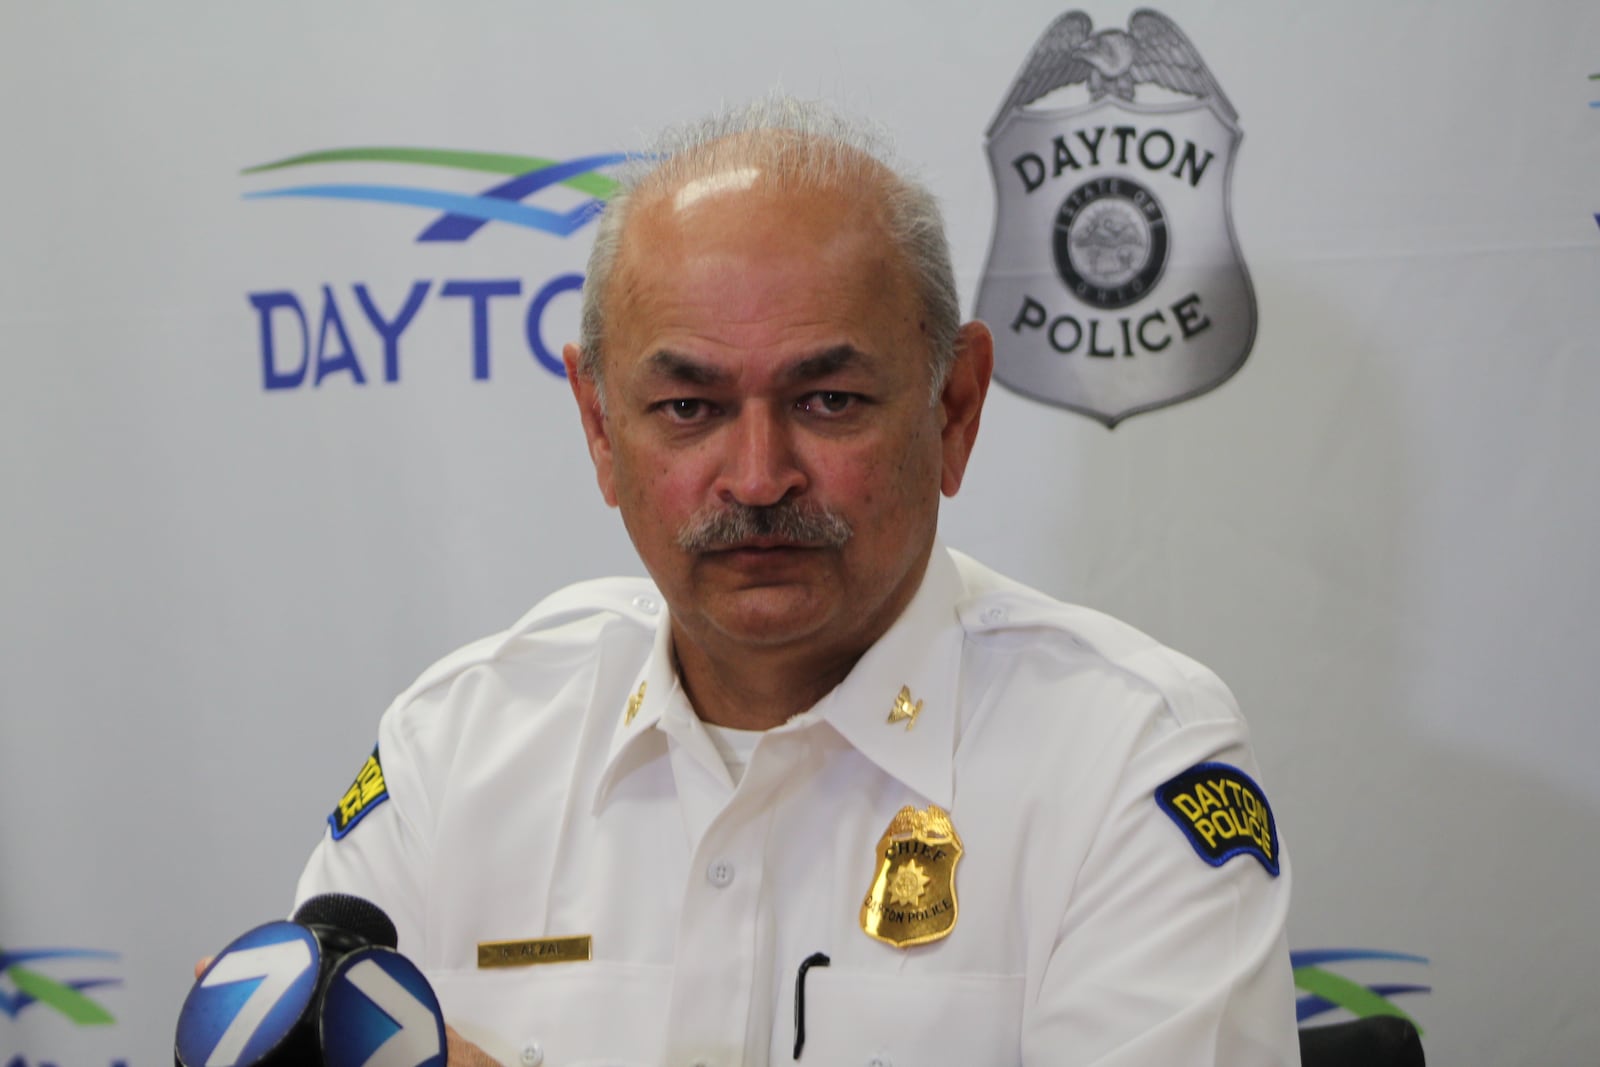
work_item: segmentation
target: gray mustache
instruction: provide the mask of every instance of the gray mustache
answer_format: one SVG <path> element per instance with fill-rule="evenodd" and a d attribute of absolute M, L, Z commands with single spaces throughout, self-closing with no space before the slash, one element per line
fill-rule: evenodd
<path fill-rule="evenodd" d="M 844 545 L 853 534 L 851 526 L 842 516 L 826 508 L 794 502 L 785 502 L 768 506 L 754 506 L 735 504 L 705 509 L 693 516 L 677 533 L 678 547 L 690 552 L 712 551 L 731 548 L 758 538 L 777 538 L 790 543 L 812 547 L 838 548 Z"/>

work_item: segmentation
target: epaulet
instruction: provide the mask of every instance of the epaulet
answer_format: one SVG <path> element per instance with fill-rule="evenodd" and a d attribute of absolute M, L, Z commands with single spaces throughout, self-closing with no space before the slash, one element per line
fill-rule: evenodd
<path fill-rule="evenodd" d="M 1231 693 L 1215 674 L 1201 664 L 1159 642 L 1133 626 L 1091 608 L 1060 601 L 1002 575 L 954 551 L 967 591 L 957 610 L 965 632 L 974 637 L 1018 630 L 1051 631 L 1075 648 L 1103 661 L 1106 665 L 1159 691 L 1179 723 L 1214 718 L 1219 699 L 1230 716 L 1237 716 L 1237 706 Z"/>
<path fill-rule="evenodd" d="M 641 578 L 603 578 L 579 582 L 565 587 L 545 597 L 508 629 L 482 638 L 451 652 L 427 668 L 394 702 L 400 705 L 472 667 L 495 660 L 516 640 L 587 620 L 608 617 L 620 618 L 645 630 L 653 630 L 664 603 L 652 582 Z"/>
<path fill-rule="evenodd" d="M 613 614 L 653 629 L 662 606 L 662 600 L 655 586 L 648 579 L 615 577 L 583 581 L 564 587 L 541 600 L 505 633 L 508 638 L 555 628 L 600 614 Z"/>

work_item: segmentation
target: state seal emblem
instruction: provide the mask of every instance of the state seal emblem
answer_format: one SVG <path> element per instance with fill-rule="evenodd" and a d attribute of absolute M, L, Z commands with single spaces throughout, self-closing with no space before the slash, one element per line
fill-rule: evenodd
<path fill-rule="evenodd" d="M 996 220 L 975 310 L 996 335 L 996 378 L 1018 393 L 1090 416 L 1111 427 L 1127 417 L 1204 394 L 1234 375 L 1249 355 L 1257 326 L 1254 294 L 1231 222 L 1232 165 L 1242 136 L 1235 110 L 1187 36 L 1166 16 L 1146 8 L 1132 14 L 1128 28 L 1094 31 L 1088 14 L 1071 11 L 1050 24 L 1029 55 L 987 133 L 987 149 L 996 189 Z M 1088 99 L 1052 108 L 1044 98 L 1085 84 Z M 1136 90 L 1148 85 L 1165 98 L 1135 101 Z"/>
<path fill-rule="evenodd" d="M 878 843 L 875 873 L 859 915 L 862 929 L 870 937 L 902 949 L 947 937 L 957 921 L 958 911 L 954 875 L 964 849 L 946 811 L 932 804 L 923 812 L 906 805 L 896 814 Z"/>

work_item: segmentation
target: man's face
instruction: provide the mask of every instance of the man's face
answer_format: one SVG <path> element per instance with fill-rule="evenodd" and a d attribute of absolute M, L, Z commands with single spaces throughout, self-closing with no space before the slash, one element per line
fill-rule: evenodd
<path fill-rule="evenodd" d="M 836 192 L 783 193 L 713 184 L 704 195 L 670 194 L 634 204 L 611 285 L 603 366 L 605 414 L 592 384 L 573 378 L 602 492 L 620 510 L 631 539 L 672 610 L 676 636 L 715 656 L 763 647 L 855 657 L 881 635 L 913 595 L 932 547 L 940 490 L 955 491 L 972 434 L 950 424 L 949 403 L 930 403 L 930 372 L 920 304 L 868 203 L 858 195 Z M 799 511 L 798 530 L 767 525 L 747 508 Z M 740 511 L 758 518 L 753 527 L 718 530 L 718 521 Z"/>

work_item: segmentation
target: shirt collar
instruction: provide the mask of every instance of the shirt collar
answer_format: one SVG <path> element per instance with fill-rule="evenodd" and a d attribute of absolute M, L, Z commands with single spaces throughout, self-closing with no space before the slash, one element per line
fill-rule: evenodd
<path fill-rule="evenodd" d="M 964 586 L 950 553 L 936 541 L 918 592 L 889 630 L 864 654 L 843 682 L 809 710 L 776 729 L 790 731 L 827 724 L 869 760 L 931 802 L 949 809 L 953 798 L 953 758 L 957 720 L 957 698 L 963 631 L 956 613 Z M 684 717 L 694 718 L 673 664 L 669 611 L 660 614 L 652 650 L 629 689 L 633 713 L 619 707 L 605 767 L 594 798 L 597 809 L 613 784 L 636 767 L 665 752 L 668 735 L 684 740 Z M 903 688 L 907 693 L 901 713 L 893 716 Z"/>
<path fill-rule="evenodd" d="M 681 718 L 680 705 L 687 710 L 688 703 L 679 683 L 671 647 L 670 611 L 663 609 L 659 614 L 651 651 L 632 682 L 625 705 L 615 710 L 616 722 L 606 759 L 606 765 L 597 785 L 593 806 L 597 811 L 613 784 L 632 770 L 665 752 L 668 734 L 659 728 L 670 707 L 678 711 L 672 718 Z"/>
<path fill-rule="evenodd" d="M 930 801 L 948 809 L 952 804 L 957 701 L 963 634 L 957 614 L 963 586 L 955 564 L 941 544 L 935 543 L 923 580 L 914 598 L 887 632 L 865 654 L 842 683 L 812 709 L 789 724 L 814 715 L 830 725 L 868 759 Z M 908 718 L 892 715 L 902 690 L 906 690 Z"/>

